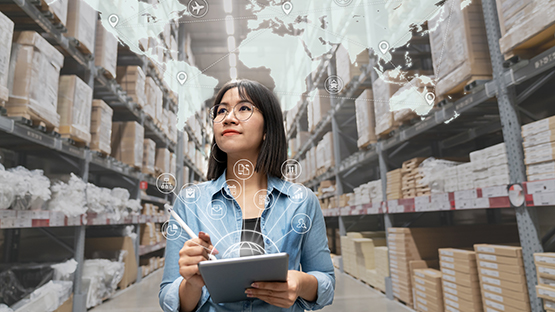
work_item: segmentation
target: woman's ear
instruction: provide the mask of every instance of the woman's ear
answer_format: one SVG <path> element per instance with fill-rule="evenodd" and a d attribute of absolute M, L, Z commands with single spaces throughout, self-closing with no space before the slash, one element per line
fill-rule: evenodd
<path fill-rule="evenodd" d="M 263 138 L 263 142 L 266 138 L 266 134 L 264 134 Z"/>

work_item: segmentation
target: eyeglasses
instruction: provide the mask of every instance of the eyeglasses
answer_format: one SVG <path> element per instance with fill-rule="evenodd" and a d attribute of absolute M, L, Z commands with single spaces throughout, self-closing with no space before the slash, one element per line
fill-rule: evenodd
<path fill-rule="evenodd" d="M 253 114 L 255 109 L 258 109 L 251 103 L 240 103 L 235 105 L 232 110 L 235 118 L 241 121 L 246 121 L 251 118 Z M 213 122 L 217 123 L 221 123 L 227 117 L 229 113 L 229 109 L 227 105 L 217 104 L 211 108 L 210 114 Z"/>

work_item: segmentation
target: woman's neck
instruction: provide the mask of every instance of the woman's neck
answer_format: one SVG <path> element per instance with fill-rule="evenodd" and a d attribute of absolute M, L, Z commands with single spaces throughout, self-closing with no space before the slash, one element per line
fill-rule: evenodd
<path fill-rule="evenodd" d="M 267 189 L 267 176 L 265 172 L 258 172 L 254 171 L 257 162 L 258 154 L 248 155 L 243 155 L 240 157 L 236 157 L 228 154 L 227 161 L 226 180 L 232 179 L 238 181 L 245 181 L 245 188 L 250 190 L 257 189 L 255 190 L 263 189 Z M 252 168 L 239 168 L 240 165 L 252 165 Z M 242 177 L 240 172 L 235 172 L 243 169 L 244 174 Z M 251 174 L 253 175 L 246 179 L 245 180 L 245 176 L 249 176 Z M 235 166 L 236 162 L 239 165 Z M 248 162 L 243 160 L 248 160 Z"/>

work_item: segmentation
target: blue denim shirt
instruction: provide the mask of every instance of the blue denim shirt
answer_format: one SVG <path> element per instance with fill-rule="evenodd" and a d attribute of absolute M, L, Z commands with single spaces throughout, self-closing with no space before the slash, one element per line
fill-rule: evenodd
<path fill-rule="evenodd" d="M 325 223 L 318 200 L 312 191 L 303 186 L 268 176 L 268 199 L 261 217 L 261 228 L 264 239 L 264 249 L 267 254 L 285 252 L 289 254 L 289 270 L 301 270 L 316 277 L 318 283 L 317 298 L 315 302 L 309 302 L 299 297 L 289 310 L 270 305 L 258 299 L 252 299 L 239 302 L 218 304 L 213 302 L 208 291 L 204 285 L 196 311 L 208 312 L 215 311 L 291 311 L 317 310 L 332 303 L 334 295 L 335 281 L 334 271 L 327 242 Z M 182 190 L 173 208 L 195 233 L 202 231 L 210 234 L 212 243 L 219 252 L 216 258 L 229 257 L 238 257 L 238 250 L 234 247 L 241 243 L 242 210 L 231 194 L 225 179 L 225 173 L 216 180 L 197 184 L 200 195 L 198 199 L 185 199 L 187 189 Z M 180 309 L 179 286 L 183 279 L 179 272 L 179 251 L 190 237 L 183 231 L 177 229 L 168 233 L 163 280 L 160 286 L 159 299 L 160 305 L 165 312 L 176 312 Z M 297 192 L 301 187 L 305 195 L 299 197 Z M 170 219 L 170 228 L 174 223 Z"/>

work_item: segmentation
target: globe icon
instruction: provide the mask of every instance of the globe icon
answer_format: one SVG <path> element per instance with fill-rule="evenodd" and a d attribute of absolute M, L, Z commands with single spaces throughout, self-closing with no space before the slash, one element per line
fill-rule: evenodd
<path fill-rule="evenodd" d="M 259 255 L 265 254 L 264 248 L 257 244 L 252 242 L 246 241 L 236 243 L 230 246 L 224 253 L 222 257 L 224 259 L 236 258 L 241 257 Z"/>

